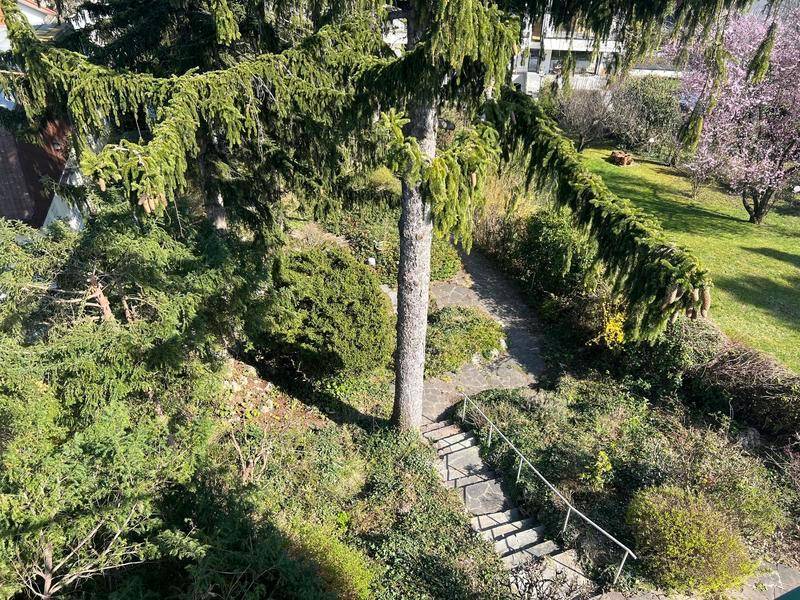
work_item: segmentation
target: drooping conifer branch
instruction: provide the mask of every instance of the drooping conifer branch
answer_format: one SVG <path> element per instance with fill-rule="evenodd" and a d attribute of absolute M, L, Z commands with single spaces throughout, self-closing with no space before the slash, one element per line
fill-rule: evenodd
<path fill-rule="evenodd" d="M 496 130 L 484 124 L 460 129 L 449 146 L 441 151 L 432 159 L 427 159 L 420 149 L 415 138 L 404 135 L 403 128 L 409 120 L 392 110 L 381 115 L 381 124 L 387 136 L 388 154 L 391 165 L 397 175 L 409 183 L 423 185 L 430 202 L 434 228 L 442 236 L 452 236 L 469 250 L 471 245 L 475 213 L 483 207 L 485 201 L 484 190 L 486 177 L 490 169 L 499 162 L 499 144 Z"/>
<path fill-rule="evenodd" d="M 94 65 L 78 54 L 41 43 L 23 17 L 13 5 L 9 11 L 9 28 L 15 55 L 19 57 L 26 74 L 23 84 L 12 89 L 15 95 L 22 96 L 30 117 L 43 112 L 53 98 L 64 100 L 74 127 L 83 140 L 81 165 L 85 173 L 103 183 L 119 183 L 149 212 L 160 208 L 185 186 L 189 161 L 200 153 L 197 137 L 200 127 L 206 127 L 229 148 L 259 137 L 259 127 L 268 122 L 273 128 L 288 127 L 287 122 L 300 119 L 330 127 L 343 118 L 350 103 L 349 80 L 367 56 L 379 56 L 386 48 L 376 27 L 362 19 L 353 19 L 346 24 L 327 26 L 297 46 L 280 54 L 266 54 L 222 70 L 165 78 L 126 73 L 122 74 Z M 150 131 L 149 140 L 110 142 L 96 155 L 84 141 L 105 135 L 109 122 L 119 125 L 124 117 L 136 117 L 142 112 L 147 118 Z M 1 0 L 4 8 L 13 2 Z"/>
<path fill-rule="evenodd" d="M 707 273 L 691 253 L 669 241 L 658 223 L 648 214 L 613 194 L 598 176 L 591 174 L 583 164 L 571 141 L 565 137 L 536 101 L 521 93 L 505 88 L 500 100 L 489 104 L 487 108 L 487 120 L 499 131 L 505 157 L 520 152 L 526 159 L 528 184 L 553 184 L 556 203 L 570 208 L 575 221 L 597 243 L 599 256 L 612 280 L 616 293 L 624 293 L 628 303 L 627 328 L 633 338 L 651 339 L 663 330 L 671 315 L 682 309 L 697 315 L 707 301 L 711 283 Z"/>

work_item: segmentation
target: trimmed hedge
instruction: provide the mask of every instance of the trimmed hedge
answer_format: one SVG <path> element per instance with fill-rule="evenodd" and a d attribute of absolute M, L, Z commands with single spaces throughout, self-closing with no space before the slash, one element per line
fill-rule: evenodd
<path fill-rule="evenodd" d="M 356 261 L 348 251 L 337 248 L 322 246 L 290 253 L 282 261 L 261 322 L 257 345 L 268 358 L 288 360 L 301 371 L 309 374 L 322 375 L 338 372 L 364 372 L 386 364 L 390 360 L 393 343 L 393 327 L 389 301 L 379 289 L 379 281 L 369 267 Z"/>
<path fill-rule="evenodd" d="M 636 548 L 647 570 L 655 582 L 671 590 L 704 594 L 721 592 L 743 583 L 755 570 L 755 563 L 750 559 L 746 546 L 739 536 L 726 522 L 725 516 L 717 511 L 701 496 L 676 487 L 666 486 L 645 489 L 637 494 L 629 506 L 626 519 L 636 540 Z"/>

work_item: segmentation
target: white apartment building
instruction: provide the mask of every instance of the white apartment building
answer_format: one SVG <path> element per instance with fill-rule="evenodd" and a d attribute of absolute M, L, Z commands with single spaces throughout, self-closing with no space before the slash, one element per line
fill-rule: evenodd
<path fill-rule="evenodd" d="M 594 56 L 594 38 L 578 28 L 569 34 L 564 30 L 553 26 L 550 15 L 546 14 L 543 19 L 536 22 L 528 22 L 523 26 L 521 52 L 514 58 L 512 82 L 527 94 L 537 95 L 545 82 L 551 80 L 560 74 L 562 65 L 570 50 L 575 60 L 575 69 L 572 81 L 575 88 L 599 89 L 603 86 L 615 55 L 622 50 L 621 44 L 613 38 L 600 42 L 598 56 Z"/>
<path fill-rule="evenodd" d="M 608 39 L 601 41 L 595 55 L 595 38 L 580 28 L 577 28 L 569 34 L 563 29 L 554 27 L 548 13 L 541 20 L 524 24 L 522 35 L 522 50 L 514 59 L 512 81 L 521 90 L 530 95 L 537 95 L 544 86 L 560 75 L 562 65 L 567 55 L 571 51 L 575 60 L 575 69 L 571 81 L 574 89 L 602 89 L 605 85 L 616 55 L 623 50 L 622 44 L 612 36 Z M 629 74 L 633 76 L 654 75 L 668 77 L 680 76 L 671 63 L 656 57 L 634 67 Z"/>

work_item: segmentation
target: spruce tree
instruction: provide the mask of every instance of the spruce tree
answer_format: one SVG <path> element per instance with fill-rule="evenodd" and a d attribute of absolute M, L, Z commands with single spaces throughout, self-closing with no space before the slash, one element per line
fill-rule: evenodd
<path fill-rule="evenodd" d="M 634 337 L 653 337 L 678 310 L 697 311 L 711 284 L 693 256 L 669 243 L 652 220 L 614 196 L 582 167 L 572 146 L 529 98 L 505 88 L 522 18 L 537 19 L 549 11 L 555 26 L 587 29 L 600 38 L 614 34 L 628 47 L 628 59 L 650 48 L 668 18 L 675 17 L 684 35 L 710 27 L 720 13 L 746 4 L 740 0 L 688 0 L 679 4 L 646 0 L 536 0 L 495 4 L 485 0 L 429 0 L 405 3 L 387 11 L 367 3 L 290 3 L 270 5 L 260 18 L 251 3 L 214 0 L 170 4 L 201 7 L 215 33 L 209 59 L 181 74 L 156 67 L 161 57 L 139 63 L 124 52 L 114 52 L 113 33 L 92 63 L 85 55 L 38 41 L 12 0 L 2 0 L 14 52 L 0 76 L 0 88 L 18 98 L 32 123 L 56 112 L 72 122 L 83 171 L 102 192 L 110 185 L 122 190 L 140 218 L 162 213 L 194 177 L 200 179 L 209 199 L 209 216 L 221 227 L 222 188 L 234 164 L 258 156 L 260 177 L 266 171 L 282 184 L 325 191 L 335 178 L 341 147 L 350 145 L 362 161 L 389 159 L 403 183 L 398 292 L 395 422 L 402 428 L 417 429 L 421 418 L 431 241 L 433 235 L 452 235 L 469 248 L 473 212 L 481 208 L 484 176 L 500 160 L 518 152 L 527 156 L 529 180 L 554 186 L 556 200 L 571 207 L 576 223 L 597 240 L 618 292 L 630 298 L 629 330 Z M 475 124 L 458 132 L 451 145 L 436 152 L 436 133 L 440 107 L 453 104 L 472 116 Z M 408 38 L 405 52 L 395 58 L 380 38 L 380 19 L 406 19 Z M 268 220 L 269 207 L 243 193 L 229 195 L 241 219 Z M 301 24 L 265 35 L 262 28 L 245 28 L 249 18 L 274 23 L 275 13 L 299 17 Z M 106 31 L 114 31 L 114 12 L 137 3 L 110 2 Z M 140 132 L 137 140 L 121 135 L 132 122 Z M 97 152 L 91 142 L 99 138 L 109 142 Z M 378 135 L 386 148 L 370 152 Z"/>

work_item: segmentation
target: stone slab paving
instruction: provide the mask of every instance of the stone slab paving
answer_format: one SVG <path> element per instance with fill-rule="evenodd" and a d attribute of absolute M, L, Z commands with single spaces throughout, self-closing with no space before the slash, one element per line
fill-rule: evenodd
<path fill-rule="evenodd" d="M 439 308 L 453 305 L 475 307 L 485 312 L 501 324 L 506 335 L 507 352 L 493 361 L 465 365 L 458 372 L 426 381 L 423 413 L 427 422 L 438 422 L 450 407 L 459 402 L 463 394 L 471 395 L 489 389 L 535 388 L 537 381 L 544 369 L 544 363 L 540 350 L 541 330 L 535 317 L 514 285 L 499 272 L 486 257 L 474 250 L 470 255 L 462 254 L 463 270 L 448 282 L 431 282 L 430 296 Z M 381 288 L 396 310 L 397 298 L 396 290 L 384 284 Z"/>
<path fill-rule="evenodd" d="M 431 297 L 439 308 L 453 305 L 474 307 L 482 310 L 501 324 L 506 335 L 507 352 L 497 359 L 488 363 L 467 364 L 456 373 L 440 378 L 433 378 L 426 381 L 423 414 L 430 421 L 439 421 L 450 407 L 459 402 L 463 394 L 471 395 L 489 389 L 534 388 L 545 367 L 541 352 L 541 332 L 538 322 L 513 284 L 500 274 L 487 258 L 475 251 L 468 255 L 462 255 L 464 269 L 454 278 L 447 282 L 432 282 L 430 291 Z"/>

